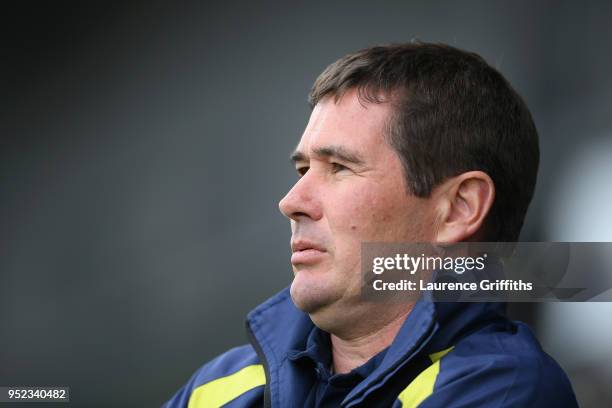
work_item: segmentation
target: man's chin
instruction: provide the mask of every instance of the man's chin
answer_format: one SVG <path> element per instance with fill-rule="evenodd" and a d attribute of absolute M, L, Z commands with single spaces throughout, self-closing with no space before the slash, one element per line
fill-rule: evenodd
<path fill-rule="evenodd" d="M 291 297 L 294 304 L 297 308 L 308 314 L 313 314 L 328 306 L 332 301 L 329 295 L 323 292 L 323 290 L 311 287 L 306 287 L 295 280 L 294 281 L 291 286 L 290 291 Z"/>

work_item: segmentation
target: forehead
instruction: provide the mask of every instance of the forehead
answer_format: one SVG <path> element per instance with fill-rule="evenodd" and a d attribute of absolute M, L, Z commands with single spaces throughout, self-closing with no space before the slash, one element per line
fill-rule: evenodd
<path fill-rule="evenodd" d="M 391 111 L 389 103 L 368 103 L 360 101 L 355 90 L 350 90 L 337 101 L 332 97 L 327 97 L 320 101 L 314 108 L 308 123 L 296 150 L 308 156 L 312 151 L 329 146 L 341 146 L 369 155 L 374 154 L 378 148 L 387 147 L 383 137 L 385 128 Z"/>

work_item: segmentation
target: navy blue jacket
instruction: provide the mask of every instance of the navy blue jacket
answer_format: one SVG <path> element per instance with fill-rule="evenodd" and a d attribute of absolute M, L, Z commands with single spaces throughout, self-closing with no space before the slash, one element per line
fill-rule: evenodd
<path fill-rule="evenodd" d="M 501 303 L 436 303 L 420 300 L 416 304 L 380 363 L 369 375 L 355 386 L 342 401 L 341 407 L 558 407 L 576 407 L 577 403 L 570 383 L 561 368 L 542 349 L 526 324 L 509 321 L 504 314 L 505 305 Z M 285 289 L 250 312 L 247 319 L 247 330 L 252 344 L 232 349 L 200 368 L 192 377 L 164 406 L 168 408 L 183 407 L 302 407 L 313 385 L 312 374 L 308 366 L 296 363 L 291 357 L 297 350 L 304 350 L 306 339 L 313 329 L 313 323 L 307 315 L 296 308 L 290 298 L 289 290 Z"/>

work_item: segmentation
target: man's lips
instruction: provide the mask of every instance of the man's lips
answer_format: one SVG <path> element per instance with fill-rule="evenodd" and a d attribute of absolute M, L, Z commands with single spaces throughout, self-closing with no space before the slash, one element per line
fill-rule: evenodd
<path fill-rule="evenodd" d="M 321 246 L 313 242 L 304 240 L 297 240 L 291 242 L 292 253 L 291 262 L 293 265 L 302 264 L 313 264 L 320 260 L 322 256 L 326 253 L 326 250 Z"/>

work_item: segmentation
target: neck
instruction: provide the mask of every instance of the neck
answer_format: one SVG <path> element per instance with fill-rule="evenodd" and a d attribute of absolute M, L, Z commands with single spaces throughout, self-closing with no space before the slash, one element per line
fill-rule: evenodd
<path fill-rule="evenodd" d="M 335 373 L 347 373 L 357 367 L 362 365 L 378 353 L 386 348 L 392 343 L 412 308 L 412 306 L 381 325 L 376 326 L 365 332 L 353 337 L 347 336 L 339 337 L 333 334 L 330 335 L 332 348 L 333 368 Z"/>

